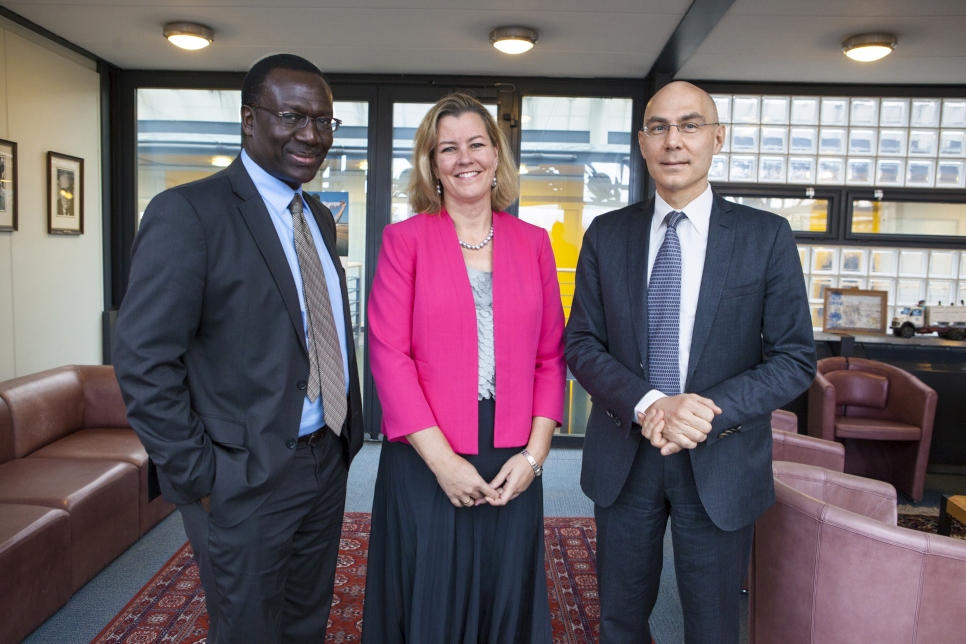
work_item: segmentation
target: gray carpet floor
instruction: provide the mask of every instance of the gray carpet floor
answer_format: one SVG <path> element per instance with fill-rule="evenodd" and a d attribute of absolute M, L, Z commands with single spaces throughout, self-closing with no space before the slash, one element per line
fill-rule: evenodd
<path fill-rule="evenodd" d="M 49 619 L 25 640 L 25 644 L 88 644 L 187 540 L 179 513 L 175 512 L 130 548 L 73 596 L 67 605 Z M 582 451 L 574 448 L 554 448 L 544 467 L 545 516 L 586 517 L 593 516 L 593 504 L 580 492 L 579 479 Z M 670 533 L 665 537 L 664 568 L 658 601 L 650 621 L 653 634 L 659 644 L 683 643 L 683 620 L 674 577 Z M 351 466 L 348 484 L 346 511 L 371 512 L 373 491 L 381 443 L 367 442 Z M 746 627 L 743 623 L 742 643 L 747 642 Z"/>

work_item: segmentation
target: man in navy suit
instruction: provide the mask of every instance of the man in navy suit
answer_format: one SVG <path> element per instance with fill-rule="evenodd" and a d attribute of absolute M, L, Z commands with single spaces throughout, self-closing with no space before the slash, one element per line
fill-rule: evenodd
<path fill-rule="evenodd" d="M 566 357 L 571 370 L 594 400 L 585 438 L 581 486 L 594 503 L 598 530 L 598 578 L 601 608 L 600 642 L 614 644 L 650 643 L 648 619 L 656 601 L 662 565 L 662 543 L 669 516 L 687 642 L 738 642 L 741 582 L 748 568 L 754 522 L 773 502 L 770 414 L 809 387 L 815 372 L 814 342 L 801 268 L 792 230 L 783 217 L 728 202 L 713 192 L 707 178 L 712 156 L 720 150 L 726 135 L 710 95 L 687 82 L 674 82 L 658 91 L 647 105 L 638 143 L 656 188 L 655 198 L 595 218 L 585 235 L 576 272 L 576 290 L 567 331 Z"/>
<path fill-rule="evenodd" d="M 314 179 L 330 148 L 336 128 L 331 90 L 316 65 L 295 55 L 279 54 L 257 61 L 243 82 L 241 114 L 243 151 L 228 168 L 202 180 L 165 191 L 149 203 L 134 243 L 130 283 L 118 317 L 114 363 L 131 423 L 155 465 L 163 497 L 178 505 L 199 567 L 209 615 L 208 644 L 314 644 L 323 641 L 332 600 L 349 462 L 362 445 L 361 401 L 345 276 L 336 249 L 336 227 L 331 214 L 317 199 L 302 193 L 302 184 Z"/>

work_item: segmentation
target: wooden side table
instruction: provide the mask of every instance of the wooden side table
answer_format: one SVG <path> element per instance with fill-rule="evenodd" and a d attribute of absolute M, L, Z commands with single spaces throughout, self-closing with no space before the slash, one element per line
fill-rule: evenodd
<path fill-rule="evenodd" d="M 938 534 L 946 536 L 950 536 L 951 532 L 951 519 L 954 518 L 961 523 L 966 524 L 966 495 L 957 495 L 955 496 L 943 494 L 940 504 L 938 524 Z"/>

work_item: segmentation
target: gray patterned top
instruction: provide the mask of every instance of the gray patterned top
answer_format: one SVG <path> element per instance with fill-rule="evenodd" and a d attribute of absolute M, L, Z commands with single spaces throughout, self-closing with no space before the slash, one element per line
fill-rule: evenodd
<path fill-rule="evenodd" d="M 492 286 L 492 273 L 466 267 L 473 292 L 477 318 L 478 342 L 478 400 L 495 397 L 495 371 L 494 328 Z"/>

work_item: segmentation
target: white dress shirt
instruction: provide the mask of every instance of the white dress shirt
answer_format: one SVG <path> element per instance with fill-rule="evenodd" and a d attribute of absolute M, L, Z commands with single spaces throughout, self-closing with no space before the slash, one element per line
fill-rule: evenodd
<path fill-rule="evenodd" d="M 687 218 L 678 223 L 676 230 L 681 244 L 682 267 L 679 329 L 679 364 L 680 384 L 683 390 L 686 381 L 692 337 L 707 248 L 713 194 L 710 183 L 703 193 L 678 211 L 685 213 Z M 651 224 L 648 258 L 647 277 L 649 282 L 656 256 L 665 238 L 667 227 L 665 220 L 666 215 L 675 210 L 661 198 L 659 194 L 655 194 L 654 214 Z M 652 389 L 636 404 L 635 413 L 644 413 L 656 400 L 666 396 L 660 390 Z"/>

